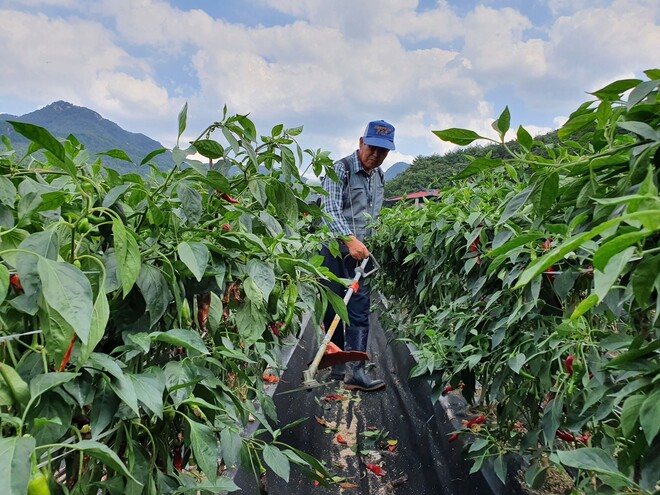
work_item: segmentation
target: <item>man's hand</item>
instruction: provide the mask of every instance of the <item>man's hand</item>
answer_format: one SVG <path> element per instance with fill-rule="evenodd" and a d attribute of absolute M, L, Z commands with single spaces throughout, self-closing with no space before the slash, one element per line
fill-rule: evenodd
<path fill-rule="evenodd" d="M 364 244 L 353 235 L 349 235 L 349 240 L 344 241 L 345 245 L 348 247 L 350 256 L 357 260 L 362 260 L 367 258 L 370 256 L 370 252 Z"/>

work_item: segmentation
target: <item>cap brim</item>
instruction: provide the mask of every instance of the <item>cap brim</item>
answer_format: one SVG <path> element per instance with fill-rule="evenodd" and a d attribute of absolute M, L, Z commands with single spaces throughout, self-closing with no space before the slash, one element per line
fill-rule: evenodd
<path fill-rule="evenodd" d="M 385 148 L 389 150 L 395 150 L 395 146 L 393 142 L 388 140 L 374 137 L 370 137 L 366 138 L 363 138 L 363 142 L 368 145 L 371 146 Z"/>

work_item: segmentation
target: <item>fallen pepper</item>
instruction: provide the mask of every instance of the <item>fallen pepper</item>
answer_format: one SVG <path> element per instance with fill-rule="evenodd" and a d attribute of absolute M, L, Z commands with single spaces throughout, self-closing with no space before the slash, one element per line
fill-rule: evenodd
<path fill-rule="evenodd" d="M 459 438 L 459 434 L 457 433 L 455 433 L 449 436 L 448 442 L 451 443 L 455 442 Z"/>

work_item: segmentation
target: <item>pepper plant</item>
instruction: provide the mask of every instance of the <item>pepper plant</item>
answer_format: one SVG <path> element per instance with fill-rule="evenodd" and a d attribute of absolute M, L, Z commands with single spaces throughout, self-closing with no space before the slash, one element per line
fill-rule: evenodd
<path fill-rule="evenodd" d="M 421 208 L 398 207 L 384 211 L 373 249 L 382 263 L 378 287 L 393 301 L 391 317 L 400 324 L 399 337 L 415 344 L 418 363 L 411 376 L 429 375 L 434 385 L 434 400 L 460 384 L 464 395 L 486 419 L 457 432 L 470 443 L 467 453 L 478 471 L 486 460 L 504 482 L 511 459 L 528 467 L 525 481 L 534 487 L 541 486 L 550 466 L 566 471 L 578 493 L 651 493 L 658 489 L 660 426 L 660 322 L 660 199 L 658 192 L 660 169 L 660 70 L 648 70 L 648 80 L 619 80 L 591 94 L 594 98 L 580 106 L 558 132 L 560 146 L 545 145 L 519 126 L 515 148 L 504 141 L 511 124 L 508 107 L 492 125 L 500 140 L 491 140 L 465 128 L 433 131 L 441 139 L 465 146 L 479 139 L 498 142 L 509 152 L 506 158 L 470 158 L 470 148 L 466 148 L 467 165 L 436 202 L 428 202 Z"/>
<path fill-rule="evenodd" d="M 309 222 L 321 212 L 306 199 L 319 188 L 302 181 L 300 169 L 305 159 L 316 174 L 329 173 L 332 163 L 325 151 L 302 150 L 295 140 L 303 129 L 277 126 L 261 137 L 248 117 L 224 115 L 186 146 L 179 146 L 187 116 L 187 106 L 179 114 L 179 141 L 171 152 L 175 166 L 169 171 L 159 170 L 150 160 L 167 149 L 154 150 L 138 165 L 144 173 L 120 174 L 106 167 L 72 136 L 60 142 L 44 128 L 12 121 L 14 129 L 32 141 L 27 155 L 19 158 L 6 137 L 0 157 L 0 468 L 0 493 L 23 495 L 28 489 L 54 493 L 164 494 L 232 492 L 239 488 L 221 473 L 238 464 L 260 475 L 268 468 L 287 480 L 292 463 L 318 479 L 329 476 L 325 466 L 310 456 L 279 441 L 281 430 L 272 399 L 265 391 L 262 376 L 267 367 L 273 374 L 280 371 L 280 354 L 287 336 L 298 334 L 303 310 L 318 324 L 329 299 L 341 315 L 346 311 L 341 300 L 325 290 L 319 281 L 333 276 L 322 267 L 317 251 L 324 234 L 307 235 Z M 264 435 L 243 436 L 247 423 L 257 420 Z M 122 150 L 112 150 L 102 155 L 130 161 Z"/>

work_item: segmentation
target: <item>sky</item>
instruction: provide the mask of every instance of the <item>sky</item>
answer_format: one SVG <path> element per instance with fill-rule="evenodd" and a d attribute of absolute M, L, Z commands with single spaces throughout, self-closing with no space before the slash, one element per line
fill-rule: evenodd
<path fill-rule="evenodd" d="M 335 160 L 355 151 L 367 121 L 384 119 L 396 126 L 396 150 L 390 153 L 383 166 L 455 149 L 437 138 L 431 131 L 455 127 L 468 128 L 495 139 L 491 124 L 508 105 L 513 129 L 522 124 L 533 136 L 560 127 L 574 109 L 592 97 L 587 94 L 621 78 L 644 78 L 643 70 L 660 67 L 660 0 L 115 0 L 0 0 L 0 112 L 19 116 L 60 100 L 90 108 L 129 131 L 145 134 L 171 149 L 176 143 L 178 112 L 188 102 L 188 127 L 182 140 L 194 140 L 209 124 L 221 119 L 225 104 L 229 114 L 249 114 L 260 134 L 269 134 L 275 124 L 305 128 L 297 140 L 303 148 L 328 150 Z"/>

